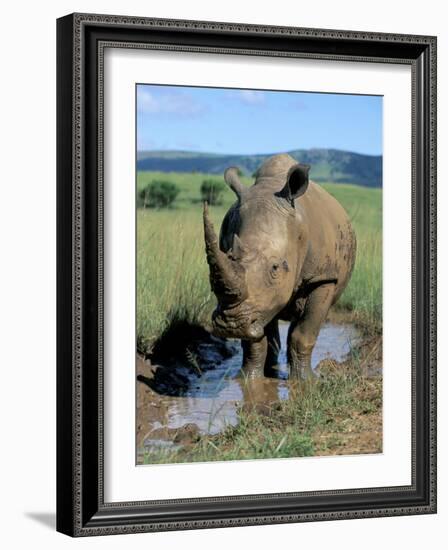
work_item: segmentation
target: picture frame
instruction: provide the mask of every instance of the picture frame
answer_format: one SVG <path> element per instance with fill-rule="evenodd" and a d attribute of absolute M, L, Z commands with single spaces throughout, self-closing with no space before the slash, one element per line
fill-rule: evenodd
<path fill-rule="evenodd" d="M 57 20 L 57 319 L 57 530 L 71 536 L 83 536 L 343 519 L 436 513 L 436 37 L 424 36 L 266 26 L 228 23 L 85 14 L 72 14 Z M 412 236 L 412 397 L 412 481 L 410 485 L 327 490 L 166 499 L 152 499 L 150 489 L 145 500 L 106 502 L 104 496 L 104 236 L 104 51 L 108 46 L 132 50 L 147 47 L 170 52 L 196 52 L 282 58 L 407 65 L 412 69 L 412 110 L 409 114 L 412 127 Z"/>

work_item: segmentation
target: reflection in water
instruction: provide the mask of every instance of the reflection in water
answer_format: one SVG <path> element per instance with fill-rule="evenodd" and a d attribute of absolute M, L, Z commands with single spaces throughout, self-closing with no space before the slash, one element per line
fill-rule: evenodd
<path fill-rule="evenodd" d="M 172 390 L 162 391 L 163 383 L 157 390 L 159 394 L 158 412 L 155 418 L 145 418 L 148 430 L 142 443 L 145 451 L 149 452 L 163 448 L 176 447 L 175 442 L 169 440 L 173 430 L 187 425 L 197 427 L 197 431 L 202 434 L 215 434 L 223 430 L 229 425 L 234 426 L 238 423 L 238 407 L 243 404 L 269 404 L 288 399 L 288 389 L 286 357 L 286 339 L 289 324 L 279 324 L 282 349 L 279 360 L 279 378 L 262 378 L 254 380 L 245 380 L 240 374 L 242 358 L 241 350 L 213 367 L 200 373 L 187 368 L 177 368 L 172 376 L 179 380 L 182 385 L 182 391 L 177 393 Z M 329 358 L 339 361 L 344 361 L 352 347 L 360 338 L 354 326 L 326 323 L 321 330 L 312 357 L 313 369 L 324 359 Z"/>

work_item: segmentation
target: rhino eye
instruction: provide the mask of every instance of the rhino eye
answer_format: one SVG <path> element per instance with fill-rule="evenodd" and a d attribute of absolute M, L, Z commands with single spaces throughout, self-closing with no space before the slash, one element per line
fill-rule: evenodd
<path fill-rule="evenodd" d="M 271 268 L 271 274 L 274 278 L 277 277 L 280 271 L 280 266 L 278 263 L 274 263 Z"/>

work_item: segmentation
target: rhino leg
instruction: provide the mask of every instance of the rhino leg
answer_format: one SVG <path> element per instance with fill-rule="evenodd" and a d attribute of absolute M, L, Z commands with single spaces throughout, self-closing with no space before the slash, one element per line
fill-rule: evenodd
<path fill-rule="evenodd" d="M 259 342 L 242 341 L 243 357 L 243 372 L 246 377 L 253 378 L 258 378 L 263 376 L 272 377 L 277 377 L 275 368 L 278 363 L 278 356 L 280 349 L 280 339 L 277 320 L 272 320 L 265 328 L 265 335 Z"/>
<path fill-rule="evenodd" d="M 288 334 L 288 360 L 290 368 L 290 379 L 305 380 L 314 378 L 316 376 L 311 367 L 311 355 L 319 333 L 322 324 L 326 317 L 333 300 L 335 289 L 334 283 L 328 283 L 317 287 L 308 295 L 303 314 L 300 318 L 292 322 Z"/>
<path fill-rule="evenodd" d="M 243 340 L 241 341 L 243 352 L 243 375 L 248 378 L 257 378 L 262 377 L 268 349 L 268 340 L 265 335 L 261 340 L 255 342 Z"/>
<path fill-rule="evenodd" d="M 279 332 L 278 325 L 278 321 L 275 319 L 268 324 L 265 329 L 265 333 L 267 338 L 267 353 L 265 362 L 264 367 L 264 375 L 267 377 L 277 377 L 278 375 L 275 367 L 278 365 L 278 357 L 280 350 L 281 345 Z"/>

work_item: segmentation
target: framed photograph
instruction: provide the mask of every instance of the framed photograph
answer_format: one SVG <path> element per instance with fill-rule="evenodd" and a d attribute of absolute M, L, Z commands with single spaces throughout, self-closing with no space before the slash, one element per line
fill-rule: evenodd
<path fill-rule="evenodd" d="M 72 14 L 57 20 L 58 266 L 57 530 L 72 536 L 80 536 L 436 513 L 436 37 L 84 14 Z"/>

